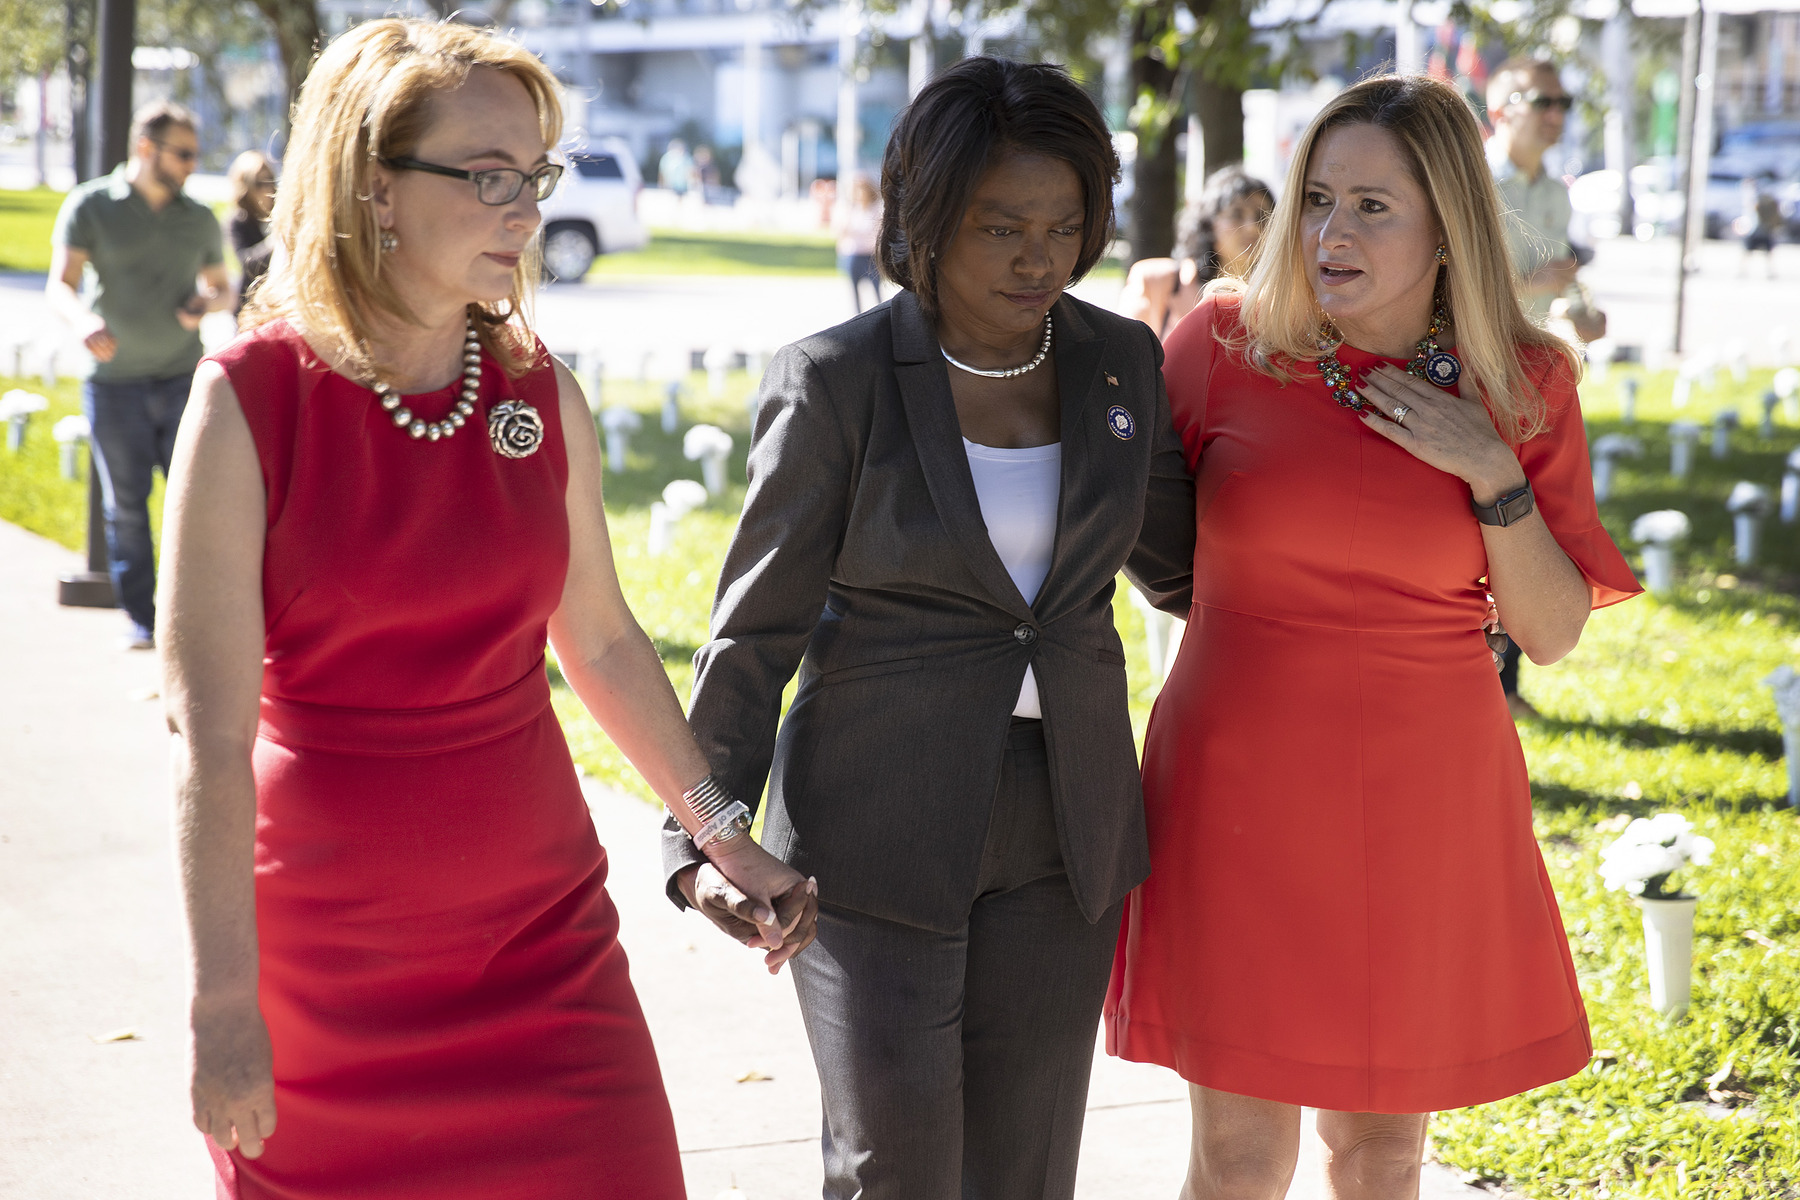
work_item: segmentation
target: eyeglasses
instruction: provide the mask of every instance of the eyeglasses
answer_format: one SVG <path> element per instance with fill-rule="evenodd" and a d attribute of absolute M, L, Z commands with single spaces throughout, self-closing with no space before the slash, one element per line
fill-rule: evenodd
<path fill-rule="evenodd" d="M 161 150 L 173 155 L 179 160 L 185 163 L 194 163 L 198 157 L 198 150 L 184 147 L 176 147 L 161 141 L 154 141 L 155 145 Z"/>
<path fill-rule="evenodd" d="M 555 189 L 564 171 L 562 164 L 550 163 L 530 173 L 510 168 L 499 168 L 471 171 L 424 162 L 410 157 L 398 156 L 379 160 L 392 169 L 420 171 L 470 181 L 476 184 L 478 198 L 483 205 L 496 206 L 508 204 L 516 199 L 527 182 L 531 182 L 534 198 L 538 201 L 546 200 Z"/>
<path fill-rule="evenodd" d="M 1567 94 L 1546 95 L 1534 89 L 1527 92 L 1513 92 L 1509 99 L 1509 104 L 1527 103 L 1536 110 L 1543 111 L 1554 109 L 1567 114 L 1572 108 L 1575 98 Z"/>

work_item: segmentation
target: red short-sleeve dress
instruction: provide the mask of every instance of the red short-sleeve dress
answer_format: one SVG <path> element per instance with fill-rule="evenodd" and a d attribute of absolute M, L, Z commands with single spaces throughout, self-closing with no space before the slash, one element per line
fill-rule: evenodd
<path fill-rule="evenodd" d="M 1238 329 L 1235 300 L 1207 299 L 1170 336 L 1165 369 L 1173 412 L 1198 483 L 1194 604 L 1178 660 L 1157 702 L 1148 729 L 1143 770 L 1153 873 L 1129 899 L 1106 1010 L 1109 1049 L 1119 1057 L 1168 1065 L 1190 1081 L 1225 1092 L 1343 1111 L 1425 1112 L 1486 1102 L 1573 1074 L 1590 1056 L 1588 1027 L 1557 906 L 1534 839 L 1526 766 L 1480 626 L 1487 609 L 1485 547 L 1464 484 L 1393 445 L 1335 402 L 1310 364 L 1285 384 L 1253 370 L 1215 338 Z M 1596 607 L 1617 602 L 1641 590 L 1598 520 L 1574 382 L 1560 364 L 1546 364 L 1536 380 L 1550 403 L 1550 429 L 1521 446 L 1519 457 L 1550 530 L 1588 580 Z M 1359 376 L 1380 360 L 1344 346 L 1339 358 Z"/>
<path fill-rule="evenodd" d="M 266 634 L 261 720 L 252 760 L 256 786 L 255 903 L 260 955 L 259 1002 L 271 1035 L 278 1126 L 255 1161 L 211 1144 L 221 1196 L 251 1200 L 532 1200 L 542 1197 L 678 1200 L 685 1196 L 670 1109 L 604 885 L 607 867 L 551 704 L 544 659 L 547 621 L 561 599 L 570 551 L 564 492 L 568 473 L 553 370 L 548 363 L 513 381 L 486 357 L 476 417 L 454 438 L 417 442 L 395 427 L 372 392 L 326 369 L 285 320 L 244 335 L 218 355 L 255 439 L 268 499 L 263 584 Z M 545 435 L 535 454 L 504 458 L 489 443 L 485 414 L 508 398 L 524 399 L 540 413 Z M 446 416 L 458 397 L 452 388 L 406 401 L 425 420 Z"/>

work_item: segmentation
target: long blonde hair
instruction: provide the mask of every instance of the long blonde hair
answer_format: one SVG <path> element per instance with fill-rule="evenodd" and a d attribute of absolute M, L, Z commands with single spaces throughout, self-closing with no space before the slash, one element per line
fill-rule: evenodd
<path fill-rule="evenodd" d="M 320 55 L 300 92 L 272 222 L 278 248 L 270 269 L 240 321 L 246 330 L 280 317 L 291 318 L 339 359 L 340 370 L 368 377 L 375 368 L 365 336 L 376 316 L 417 324 L 417 319 L 382 270 L 378 222 L 371 196 L 371 172 L 378 159 L 410 155 L 429 125 L 431 95 L 460 86 L 474 67 L 491 67 L 518 78 L 534 101 L 545 146 L 557 145 L 563 120 L 554 77 L 533 54 L 488 32 L 458 24 L 388 17 L 358 25 L 335 40 Z M 535 364 L 528 308 L 539 268 L 536 240 L 515 269 L 510 294 L 503 303 L 469 305 L 485 348 L 515 377 Z"/>
<path fill-rule="evenodd" d="M 1256 369 L 1284 380 L 1292 378 L 1295 365 L 1320 358 L 1319 332 L 1324 315 L 1311 285 L 1313 263 L 1302 234 L 1303 199 L 1310 156 L 1326 131 L 1364 123 L 1387 131 L 1398 142 L 1413 177 L 1427 195 L 1440 228 L 1449 263 L 1439 269 L 1439 291 L 1454 324 L 1456 352 L 1503 435 L 1516 445 L 1545 430 L 1547 406 L 1528 369 L 1559 356 L 1578 379 L 1581 359 L 1570 344 L 1533 324 L 1524 312 L 1501 224 L 1501 207 L 1473 112 L 1455 88 L 1426 76 L 1384 75 L 1360 81 L 1333 98 L 1310 124 L 1297 145 L 1282 196 L 1268 222 L 1248 279 L 1215 280 L 1206 291 L 1241 296 L 1242 333 L 1226 339 Z"/>

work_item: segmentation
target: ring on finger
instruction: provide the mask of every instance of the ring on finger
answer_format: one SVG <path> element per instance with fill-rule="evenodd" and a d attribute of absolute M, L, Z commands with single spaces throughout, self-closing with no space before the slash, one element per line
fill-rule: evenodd
<path fill-rule="evenodd" d="M 1403 404 L 1396 406 L 1393 410 L 1393 415 L 1394 419 L 1397 424 L 1404 425 L 1405 416 L 1413 410 L 1408 406 Z"/>

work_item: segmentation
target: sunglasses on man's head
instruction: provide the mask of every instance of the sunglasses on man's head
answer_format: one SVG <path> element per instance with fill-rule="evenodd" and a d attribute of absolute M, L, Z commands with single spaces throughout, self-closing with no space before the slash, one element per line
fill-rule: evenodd
<path fill-rule="evenodd" d="M 1566 113 L 1570 111 L 1574 103 L 1574 98 L 1568 94 L 1546 95 L 1534 89 L 1526 92 L 1513 92 L 1509 99 L 1509 104 L 1527 103 L 1536 110 L 1543 111 L 1554 109 Z"/>

